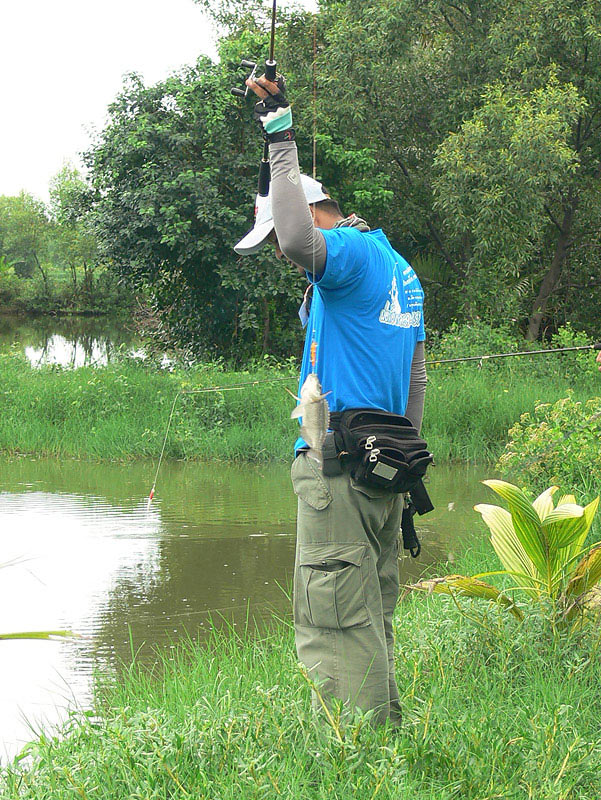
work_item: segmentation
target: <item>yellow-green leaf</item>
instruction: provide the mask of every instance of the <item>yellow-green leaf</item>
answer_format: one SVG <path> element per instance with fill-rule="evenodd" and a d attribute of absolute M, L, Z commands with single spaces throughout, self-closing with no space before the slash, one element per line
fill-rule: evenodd
<path fill-rule="evenodd" d="M 523 618 L 522 612 L 516 606 L 513 600 L 501 592 L 497 588 L 475 578 L 461 575 L 448 575 L 440 578 L 426 579 L 410 586 L 410 589 L 424 591 L 430 594 L 436 593 L 465 596 L 482 599 L 498 603 L 519 619 Z"/>
<path fill-rule="evenodd" d="M 586 520 L 583 507 L 575 504 L 563 504 L 558 506 L 547 515 L 542 525 L 543 534 L 546 536 L 549 548 L 553 558 L 555 549 L 566 547 L 579 536 L 586 527 Z"/>
<path fill-rule="evenodd" d="M 584 516 L 586 524 L 579 536 L 569 545 L 568 545 L 563 553 L 563 564 L 570 564 L 570 573 L 574 567 L 574 563 L 582 552 L 587 535 L 597 510 L 599 502 L 599 496 L 590 503 L 584 507 Z"/>
<path fill-rule="evenodd" d="M 591 548 L 587 554 L 579 563 L 574 571 L 574 573 L 566 588 L 566 595 L 571 596 L 584 594 L 601 581 L 601 541 Z"/>
<path fill-rule="evenodd" d="M 541 575 L 546 574 L 548 568 L 546 554 L 546 544 L 542 533 L 540 520 L 538 514 L 525 494 L 517 487 L 504 481 L 496 480 L 487 480 L 482 482 L 497 493 L 508 503 L 516 535 L 527 554 Z"/>
<path fill-rule="evenodd" d="M 48 631 L 26 632 L 22 632 L 6 634 L 0 634 L 0 640 L 19 639 L 44 639 L 72 637 L 77 637 L 78 635 L 66 630 L 59 630 L 57 631 Z"/>
<path fill-rule="evenodd" d="M 487 504 L 479 504 L 473 508 L 481 514 L 491 533 L 491 543 L 505 569 L 513 573 L 528 576 L 536 577 L 536 569 L 516 535 L 513 525 L 511 514 L 505 509 L 501 507 Z M 538 596 L 537 583 L 532 582 L 532 596 Z"/>
<path fill-rule="evenodd" d="M 551 486 L 537 497 L 535 501 L 532 504 L 542 522 L 545 518 L 554 508 L 552 496 L 558 490 L 558 486 Z"/>

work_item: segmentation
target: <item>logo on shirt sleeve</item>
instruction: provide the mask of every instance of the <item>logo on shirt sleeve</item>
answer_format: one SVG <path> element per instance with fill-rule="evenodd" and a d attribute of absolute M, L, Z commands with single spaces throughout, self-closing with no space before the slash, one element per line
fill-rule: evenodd
<path fill-rule="evenodd" d="M 390 298 L 385 304 L 379 315 L 379 321 L 382 323 L 402 328 L 419 327 L 421 320 L 421 309 L 415 311 L 403 312 L 399 300 L 397 278 L 393 275 L 391 287 L 389 292 Z"/>

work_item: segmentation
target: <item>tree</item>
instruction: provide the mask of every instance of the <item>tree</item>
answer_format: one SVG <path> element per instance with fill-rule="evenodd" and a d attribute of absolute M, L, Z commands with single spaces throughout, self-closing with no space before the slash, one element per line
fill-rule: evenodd
<path fill-rule="evenodd" d="M 497 0 L 381 0 L 337 2 L 328 0 L 322 7 L 328 20 L 320 61 L 324 87 L 321 105 L 344 151 L 368 142 L 395 198 L 383 216 L 389 230 L 396 230 L 397 240 L 413 241 L 417 249 L 437 254 L 452 274 L 454 289 L 445 300 L 454 304 L 455 314 L 468 319 L 477 315 L 497 322 L 512 314 L 523 322 L 529 340 L 539 335 L 543 321 L 582 319 L 582 300 L 597 309 L 600 300 L 598 247 L 600 210 L 598 187 L 601 140 L 601 6 L 591 0 L 564 3 L 557 0 L 516 0 L 508 5 Z M 566 291 L 572 287 L 586 290 L 586 296 Z"/>
<path fill-rule="evenodd" d="M 148 88 L 138 76 L 130 75 L 119 98 L 110 107 L 110 122 L 87 157 L 95 193 L 93 216 L 102 254 L 129 283 L 149 289 L 152 302 L 171 341 L 188 346 L 196 355 L 238 357 L 274 349 L 289 353 L 286 324 L 279 343 L 272 338 L 283 311 L 290 320 L 299 282 L 287 265 L 278 263 L 268 252 L 242 263 L 231 247 L 249 226 L 260 152 L 260 139 L 247 114 L 229 95 L 229 87 L 240 78 L 232 75 L 232 65 L 238 63 L 247 42 L 225 42 L 221 50 L 221 66 L 200 58 L 198 65 Z M 265 44 L 262 33 L 256 46 Z"/>
<path fill-rule="evenodd" d="M 399 251 L 423 268 L 429 326 L 442 329 L 452 321 L 483 318 L 495 325 L 512 319 L 530 340 L 566 321 L 588 328 L 601 311 L 601 192 L 601 5 L 591 0 L 440 0 L 322 0 L 318 15 L 287 9 L 277 17 L 277 58 L 291 90 L 301 167 L 311 172 L 315 129 L 318 176 L 347 212 L 357 211 L 375 227 L 382 226 Z M 295 310 L 302 287 L 292 271 L 263 252 L 252 259 L 237 259 L 230 246 L 248 228 L 261 144 L 247 108 L 229 96 L 229 87 L 241 83 L 240 58 L 266 58 L 269 24 L 266 4 L 236 0 L 203 0 L 224 32 L 219 45 L 219 64 L 203 58 L 194 66 L 149 88 L 132 75 L 110 110 L 110 121 L 87 157 L 94 191 L 93 214 L 103 257 L 134 285 L 145 287 L 172 341 L 188 344 L 197 354 L 244 357 L 267 351 L 289 354 L 300 340 Z"/>
<path fill-rule="evenodd" d="M 52 238 L 58 256 L 70 270 L 74 293 L 78 291 L 77 280 L 77 268 L 83 268 L 83 292 L 88 298 L 92 298 L 94 291 L 94 271 L 98 263 L 98 250 L 96 238 L 91 228 L 90 211 L 92 200 L 91 189 L 75 167 L 66 163 L 52 180 L 50 186 L 50 211 L 54 226 Z"/>
<path fill-rule="evenodd" d="M 17 197 L 0 196 L 0 255 L 5 257 L 20 276 L 31 276 L 36 268 L 41 272 L 47 294 L 49 290 L 47 273 L 43 266 L 43 262 L 49 228 L 49 222 L 44 204 L 29 194 L 21 192 Z"/>

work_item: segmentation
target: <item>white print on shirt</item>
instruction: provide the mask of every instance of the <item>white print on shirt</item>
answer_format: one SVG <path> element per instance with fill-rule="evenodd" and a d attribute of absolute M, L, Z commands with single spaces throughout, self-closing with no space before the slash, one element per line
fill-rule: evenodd
<path fill-rule="evenodd" d="M 387 301 L 379 316 L 379 322 L 403 328 L 419 327 L 421 320 L 421 310 L 406 312 L 402 312 L 398 297 L 398 288 L 396 276 L 393 276 L 390 293 L 390 300 Z"/>
<path fill-rule="evenodd" d="M 403 287 L 406 287 L 417 279 L 417 275 L 411 266 L 407 266 L 403 272 Z"/>

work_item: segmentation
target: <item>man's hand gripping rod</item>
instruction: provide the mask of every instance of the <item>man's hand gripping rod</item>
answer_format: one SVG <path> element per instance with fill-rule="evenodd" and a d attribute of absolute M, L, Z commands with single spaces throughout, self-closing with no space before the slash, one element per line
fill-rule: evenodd
<path fill-rule="evenodd" d="M 270 183 L 269 142 L 265 139 L 262 158 L 260 163 L 258 183 L 258 194 L 263 197 L 268 195 Z M 272 11 L 270 45 L 269 57 L 265 62 L 265 78 L 270 81 L 277 82 L 276 68 L 277 64 L 274 58 L 275 28 L 277 0 L 273 0 Z M 241 60 L 241 66 L 252 70 L 249 76 L 249 80 L 254 80 L 256 75 L 258 65 L 254 62 L 247 60 Z M 247 85 L 245 89 L 237 88 L 231 88 L 231 94 L 237 97 L 247 97 L 249 89 Z"/>

